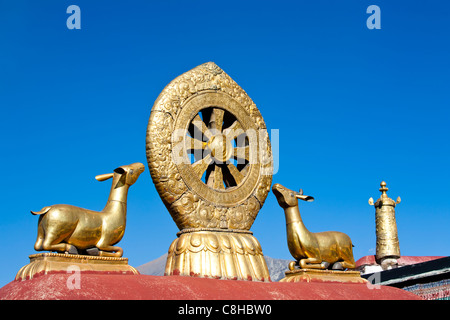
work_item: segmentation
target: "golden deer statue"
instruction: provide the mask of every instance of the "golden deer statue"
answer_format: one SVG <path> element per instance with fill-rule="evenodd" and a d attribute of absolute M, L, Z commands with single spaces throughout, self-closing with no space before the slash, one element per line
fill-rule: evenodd
<path fill-rule="evenodd" d="M 291 254 L 296 260 L 289 264 L 289 269 L 294 271 L 295 265 L 299 265 L 303 269 L 337 269 L 354 268 L 355 264 L 352 247 L 353 247 L 350 237 L 342 232 L 331 231 L 325 232 L 313 233 L 308 230 L 303 223 L 300 214 L 298 206 L 298 199 L 310 202 L 314 200 L 313 197 L 303 195 L 303 191 L 295 192 L 277 183 L 273 185 L 272 190 L 276 197 L 280 206 L 284 209 L 286 220 L 286 224 L 288 247 Z"/>
<path fill-rule="evenodd" d="M 106 256 L 121 257 L 123 253 L 123 249 L 114 245 L 120 241 L 124 235 L 126 222 L 127 199 L 127 195 L 129 187 L 134 184 L 145 168 L 142 163 L 133 163 L 133 164 L 122 166 L 115 169 L 113 173 L 99 175 L 95 177 L 98 181 L 103 181 L 112 178 L 112 185 L 110 194 L 107 203 L 103 210 L 99 212 L 85 209 L 70 205 L 62 204 L 47 206 L 37 212 L 30 211 L 33 215 L 39 215 L 38 230 L 38 235 L 34 248 L 38 251 L 46 250 L 70 253 L 78 253 L 78 250 L 89 250 L 97 248 L 99 256 Z"/>

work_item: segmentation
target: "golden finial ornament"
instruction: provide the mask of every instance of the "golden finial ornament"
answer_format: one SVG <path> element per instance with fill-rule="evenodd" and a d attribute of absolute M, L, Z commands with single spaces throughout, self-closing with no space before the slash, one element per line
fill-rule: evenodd
<path fill-rule="evenodd" d="M 382 193 L 379 199 L 374 203 L 373 197 L 367 202 L 375 207 L 376 237 L 376 260 L 384 270 L 394 267 L 398 264 L 396 260 L 400 258 L 400 251 L 397 227 L 395 215 L 395 206 L 401 202 L 401 198 L 399 196 L 396 201 L 395 201 L 388 197 L 386 192 L 389 190 L 386 186 L 386 182 L 382 180 L 379 191 Z"/>
<path fill-rule="evenodd" d="M 259 242 L 252 234 L 250 229 L 269 192 L 272 178 L 272 159 L 270 143 L 264 121 L 257 107 L 243 89 L 227 74 L 213 62 L 207 62 L 177 77 L 165 87 L 154 103 L 147 128 L 146 150 L 151 177 L 162 200 L 180 231 L 169 248 L 165 274 L 259 281 L 269 281 L 269 275 Z"/>

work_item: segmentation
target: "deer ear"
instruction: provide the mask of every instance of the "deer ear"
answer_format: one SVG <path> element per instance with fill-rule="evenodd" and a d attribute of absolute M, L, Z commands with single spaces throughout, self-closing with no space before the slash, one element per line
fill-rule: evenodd
<path fill-rule="evenodd" d="M 94 178 L 99 181 L 104 181 L 113 177 L 114 174 L 112 173 L 108 173 L 110 174 L 106 174 L 98 175 Z"/>
<path fill-rule="evenodd" d="M 310 202 L 314 201 L 314 197 L 310 196 L 308 196 L 300 194 L 296 193 L 298 194 L 295 194 L 295 197 L 302 200 L 309 202 Z"/>

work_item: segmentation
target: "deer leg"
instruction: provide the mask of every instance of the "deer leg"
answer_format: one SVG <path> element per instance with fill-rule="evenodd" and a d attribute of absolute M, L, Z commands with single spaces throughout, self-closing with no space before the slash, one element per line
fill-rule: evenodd
<path fill-rule="evenodd" d="M 39 235 L 38 235 L 37 239 L 35 243 L 34 248 L 36 251 L 40 251 L 44 250 L 43 248 L 43 244 L 44 238 Z"/>
<path fill-rule="evenodd" d="M 38 229 L 38 238 L 43 237 L 42 243 L 41 250 L 54 251 L 62 252 L 67 253 L 76 254 L 78 253 L 76 247 L 72 245 L 65 242 L 75 230 L 76 224 L 70 224 L 64 225 L 57 221 L 50 225 L 48 229 L 43 228 L 41 220 Z M 38 239 L 35 245 L 40 245 L 40 240 Z"/>
<path fill-rule="evenodd" d="M 100 247 L 98 246 L 100 256 L 113 257 L 122 257 L 123 253 L 123 249 L 119 247 L 115 246 L 102 246 Z"/>
<path fill-rule="evenodd" d="M 355 262 L 344 261 L 340 261 L 341 266 L 345 269 L 354 269 L 356 266 Z"/>
<path fill-rule="evenodd" d="M 299 262 L 300 267 L 303 269 L 325 269 L 325 267 L 322 263 L 322 259 L 321 258 L 311 257 L 312 258 L 301 259 Z"/>
<path fill-rule="evenodd" d="M 341 248 L 340 256 L 340 260 L 339 262 L 343 269 L 354 269 L 356 266 L 353 256 L 353 252 L 351 246 L 347 246 L 349 247 L 345 247 Z M 334 270 L 334 265 L 333 268 Z"/>
<path fill-rule="evenodd" d="M 36 251 L 42 251 L 43 249 L 43 244 L 45 237 L 44 229 L 43 228 L 41 223 L 39 223 L 38 226 L 38 233 L 36 241 L 34 247 Z M 42 219 L 40 215 L 39 220 L 40 222 Z"/>
<path fill-rule="evenodd" d="M 51 251 L 55 251 L 68 253 L 72 253 L 73 251 L 72 247 L 75 248 L 75 247 L 69 244 L 65 243 L 52 244 L 48 239 L 46 239 L 43 241 L 42 248 L 44 250 Z"/>

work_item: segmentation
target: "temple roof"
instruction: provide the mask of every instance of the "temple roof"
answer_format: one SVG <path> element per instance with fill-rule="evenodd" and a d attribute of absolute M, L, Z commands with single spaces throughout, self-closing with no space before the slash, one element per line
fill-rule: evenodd
<path fill-rule="evenodd" d="M 177 276 L 161 276 L 82 273 L 80 287 L 79 289 L 70 288 L 67 284 L 72 274 L 61 272 L 59 273 L 43 274 L 28 280 L 18 281 L 13 281 L 0 289 L 0 299 L 22 300 L 26 299 L 51 300 L 55 299 L 70 300 L 74 299 L 121 300 L 125 299 L 150 300 L 409 300 L 420 299 L 420 297 L 406 291 L 393 287 L 383 286 L 377 290 L 372 290 L 366 284 L 354 283 L 306 282 L 287 283 L 275 282 L 269 283 L 249 281 L 223 280 Z"/>
<path fill-rule="evenodd" d="M 446 256 L 402 256 L 397 260 L 399 266 L 402 266 L 415 264 L 429 261 L 437 259 L 443 258 Z M 359 268 L 368 265 L 378 265 L 378 264 L 375 259 L 375 255 L 369 255 L 363 257 L 356 261 L 356 268 Z"/>

